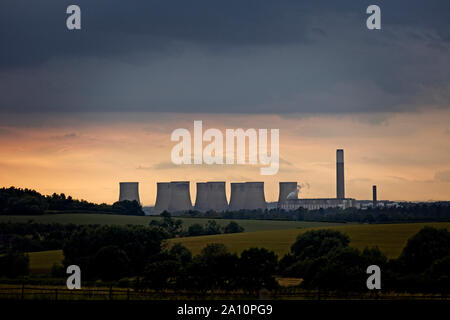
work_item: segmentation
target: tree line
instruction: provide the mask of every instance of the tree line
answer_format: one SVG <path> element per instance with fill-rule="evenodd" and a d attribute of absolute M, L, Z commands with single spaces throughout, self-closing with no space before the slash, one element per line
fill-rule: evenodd
<path fill-rule="evenodd" d="M 157 226 L 162 228 L 166 230 L 169 234 L 171 238 L 180 237 L 200 236 L 205 235 L 212 235 L 226 233 L 237 233 L 244 232 L 244 228 L 234 221 L 229 222 L 226 226 L 222 227 L 214 220 L 208 220 L 206 224 L 202 225 L 198 223 L 193 224 L 185 230 L 183 227 L 183 223 L 181 219 L 177 219 L 173 218 L 169 212 L 165 211 L 160 214 L 162 220 L 153 220 L 150 222 L 150 226 Z"/>
<path fill-rule="evenodd" d="M 181 216 L 216 219 L 253 219 L 276 220 L 332 222 L 385 223 L 418 222 L 445 221 L 450 221 L 450 202 L 414 203 L 405 202 L 396 207 L 370 207 L 366 209 L 350 208 L 345 209 L 335 208 L 312 210 L 301 208 L 290 211 L 280 209 L 262 210 L 246 210 L 217 212 L 213 211 L 203 212 L 193 210 L 186 212 Z M 117 202 L 112 205 L 91 203 L 84 200 L 76 200 L 64 194 L 54 194 L 50 196 L 44 196 L 33 190 L 10 187 L 0 189 L 0 215 L 41 215 L 47 213 L 98 213 L 132 215 L 145 215 L 141 205 L 134 201 L 127 201 Z M 192 234 L 203 235 L 210 233 L 197 225 L 191 228 Z"/>
<path fill-rule="evenodd" d="M 81 267 L 84 281 L 93 281 L 100 280 L 119 285 L 124 282 L 138 289 L 150 288 L 154 289 L 193 290 L 201 293 L 240 290 L 252 294 L 263 288 L 274 290 L 278 288 L 276 276 L 302 278 L 301 288 L 345 292 L 367 292 L 366 282 L 367 276 L 366 270 L 369 265 L 378 265 L 382 272 L 382 291 L 436 293 L 450 293 L 450 233 L 446 229 L 424 228 L 409 239 L 400 256 L 395 259 L 389 259 L 376 247 L 359 250 L 350 246 L 350 241 L 347 235 L 335 230 L 313 230 L 300 234 L 290 248 L 290 252 L 279 259 L 275 253 L 264 248 L 249 248 L 238 254 L 230 252 L 223 244 L 209 244 L 196 256 L 180 243 L 168 246 L 165 240 L 171 236 L 166 229 L 159 226 L 70 226 L 70 231 L 63 235 L 68 237 L 63 246 L 64 258 L 63 265 L 53 267 L 54 277 L 66 277 L 65 268 L 73 263 Z M 27 255 L 16 250 L 8 250 L 0 256 L 0 276 L 14 277 L 29 274 L 29 261 Z M 54 225 L 37 226 L 9 225 L 9 228 L 42 228 L 51 232 Z"/>
<path fill-rule="evenodd" d="M 71 196 L 67 196 L 63 193 L 59 194 L 54 193 L 52 196 L 45 196 L 34 190 L 11 187 L 9 188 L 0 188 L 0 215 L 42 215 L 46 213 L 102 213 L 113 214 L 136 215 L 145 215 L 140 204 L 135 201 L 125 201 L 117 202 L 112 205 L 104 204 L 96 204 L 83 200 L 74 200 Z"/>
<path fill-rule="evenodd" d="M 40 251 L 61 249 L 65 247 L 73 234 L 84 232 L 84 233 L 101 232 L 106 228 L 98 225 L 56 224 L 58 223 L 47 224 L 28 222 L 20 222 L 16 223 L 8 222 L 0 223 L 0 254 L 9 251 L 34 252 Z M 235 222 L 232 221 L 223 227 L 213 220 L 208 221 L 204 226 L 198 224 L 194 224 L 187 228 L 184 228 L 182 220 L 172 218 L 170 214 L 166 212 L 162 214 L 162 220 L 153 220 L 149 223 L 149 227 L 144 229 L 159 230 L 164 239 L 226 233 L 234 233 L 243 232 L 244 228 Z M 126 228 L 133 234 L 141 230 L 142 226 L 128 225 Z"/>
<path fill-rule="evenodd" d="M 351 208 L 344 209 L 336 208 L 332 208 L 312 210 L 308 210 L 304 208 L 300 208 L 290 211 L 280 209 L 262 210 L 245 210 L 220 212 L 210 211 L 206 212 L 192 211 L 186 212 L 183 216 L 202 218 L 244 219 L 278 220 L 301 221 L 332 222 L 346 223 L 347 222 L 370 223 L 391 223 L 414 222 L 431 222 L 450 221 L 450 202 L 437 202 L 435 203 L 422 203 L 418 204 L 408 203 L 402 203 L 397 207 L 374 207 L 365 209 Z"/>

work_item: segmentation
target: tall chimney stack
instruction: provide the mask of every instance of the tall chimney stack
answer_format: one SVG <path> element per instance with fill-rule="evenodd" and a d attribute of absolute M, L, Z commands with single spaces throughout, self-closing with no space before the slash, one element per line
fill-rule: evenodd
<path fill-rule="evenodd" d="M 337 149 L 336 156 L 336 171 L 337 191 L 337 199 L 344 199 L 345 197 L 345 192 L 344 171 L 344 153 L 343 149 Z"/>
<path fill-rule="evenodd" d="M 373 185 L 373 207 L 377 206 L 377 186 L 375 185 Z"/>

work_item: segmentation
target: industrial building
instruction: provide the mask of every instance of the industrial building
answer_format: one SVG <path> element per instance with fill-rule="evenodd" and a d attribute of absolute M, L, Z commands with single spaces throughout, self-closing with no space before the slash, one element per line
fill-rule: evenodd
<path fill-rule="evenodd" d="M 279 207 L 283 205 L 287 204 L 288 197 L 293 198 L 289 196 L 295 193 L 295 198 L 298 198 L 298 187 L 297 182 L 280 182 L 279 185 L 279 192 L 278 205 Z"/>
<path fill-rule="evenodd" d="M 198 182 L 197 185 L 197 193 L 196 198 L 195 205 L 194 209 L 198 211 L 204 212 L 212 210 L 217 212 L 226 211 L 228 208 L 228 204 L 226 196 L 225 186 L 225 182 Z"/>
<path fill-rule="evenodd" d="M 266 204 L 264 192 L 264 182 L 247 182 L 244 184 L 245 192 L 245 201 L 243 209 L 253 210 L 260 209 L 266 209 Z"/>
<path fill-rule="evenodd" d="M 171 199 L 170 183 L 168 182 L 160 182 L 158 183 L 157 184 L 157 195 L 154 209 L 154 213 L 159 214 L 163 212 L 168 210 Z"/>
<path fill-rule="evenodd" d="M 196 195 L 195 206 L 192 206 L 190 195 L 189 181 L 157 182 L 157 196 L 153 213 L 158 214 L 166 210 L 172 213 L 177 213 L 192 210 L 196 210 L 201 212 L 214 211 L 219 212 L 226 211 L 251 210 L 273 208 L 288 210 L 294 210 L 301 208 L 312 210 L 332 208 L 340 208 L 344 209 L 352 207 L 361 208 L 372 206 L 384 205 L 386 201 L 377 201 L 377 187 L 373 185 L 373 201 L 361 201 L 345 197 L 344 154 L 344 149 L 336 149 L 336 198 L 317 198 L 303 199 L 298 197 L 299 190 L 297 182 L 279 182 L 279 195 L 277 203 L 267 204 L 265 200 L 264 187 L 264 182 L 231 182 L 230 200 L 228 204 L 225 188 L 227 184 L 223 181 L 198 182 Z M 124 187 L 123 194 L 128 199 L 139 199 L 137 184 L 133 185 L 129 183 Z M 121 200 L 122 198 L 122 183 L 121 185 Z"/>
<path fill-rule="evenodd" d="M 189 185 L 190 185 L 189 181 L 174 181 L 172 182 L 163 182 L 157 184 L 157 196 L 154 211 L 154 213 L 159 214 L 164 211 L 168 211 L 172 213 L 175 213 L 192 210 L 192 205 L 190 195 Z"/>
<path fill-rule="evenodd" d="M 377 187 L 375 184 L 373 187 L 373 198 L 372 202 L 374 207 L 378 206 L 377 205 Z"/>
<path fill-rule="evenodd" d="M 207 182 L 208 189 L 208 193 L 207 200 L 208 204 L 207 208 L 208 210 L 212 210 L 218 212 L 225 211 L 228 209 L 228 205 L 225 188 L 225 182 Z"/>
<path fill-rule="evenodd" d="M 197 186 L 196 195 L 195 205 L 194 209 L 201 212 L 205 212 L 208 211 L 208 186 L 206 182 L 198 182 L 196 186 Z"/>
<path fill-rule="evenodd" d="M 295 210 L 299 208 L 304 208 L 308 210 L 313 210 L 331 208 L 340 208 L 344 209 L 352 207 L 359 207 L 359 203 L 357 200 L 350 198 L 345 198 L 345 189 L 344 166 L 344 153 L 343 149 L 337 149 L 336 154 L 336 198 L 323 198 L 301 199 L 289 197 L 289 190 L 297 189 L 297 183 L 291 182 L 280 182 L 280 190 L 278 204 L 278 208 L 286 210 Z"/>
<path fill-rule="evenodd" d="M 243 209 L 245 206 L 246 197 L 245 192 L 246 188 L 245 187 L 245 183 L 231 183 L 231 190 L 229 207 L 229 211 L 237 211 Z"/>
<path fill-rule="evenodd" d="M 139 190 L 139 183 L 137 182 L 120 182 L 119 184 L 120 188 L 119 195 L 119 201 L 137 201 L 140 205 Z"/>
<path fill-rule="evenodd" d="M 352 207 L 359 207 L 359 203 L 357 200 L 349 198 L 344 199 L 330 198 L 311 198 L 307 199 L 300 199 L 288 200 L 286 204 L 279 207 L 285 210 L 295 210 L 299 208 L 303 208 L 309 210 L 314 210 L 332 208 L 339 208 L 344 209 Z"/>
<path fill-rule="evenodd" d="M 244 182 L 242 183 L 231 183 L 231 188 L 230 203 L 228 209 L 230 211 L 234 211 L 246 209 L 247 210 L 266 209 L 266 204 L 264 192 L 264 182 Z"/>
<path fill-rule="evenodd" d="M 336 179 L 337 199 L 345 199 L 345 189 L 344 168 L 344 152 L 341 148 L 336 151 Z"/>
<path fill-rule="evenodd" d="M 168 211 L 173 213 L 187 211 L 192 210 L 192 206 L 190 194 L 190 185 L 189 181 L 177 181 L 173 182 L 170 182 L 171 199 L 169 204 Z"/>

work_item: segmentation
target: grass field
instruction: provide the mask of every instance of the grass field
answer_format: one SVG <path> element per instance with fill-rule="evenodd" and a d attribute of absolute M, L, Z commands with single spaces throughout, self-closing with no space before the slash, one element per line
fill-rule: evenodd
<path fill-rule="evenodd" d="M 288 252 L 290 247 L 298 235 L 306 231 L 306 230 L 328 228 L 339 230 L 349 235 L 351 241 L 350 245 L 359 249 L 363 249 L 367 246 L 377 246 L 390 258 L 394 258 L 398 257 L 409 238 L 425 226 L 433 226 L 437 228 L 445 228 L 450 229 L 450 223 L 411 223 L 407 224 L 359 225 L 324 226 L 314 227 L 307 229 L 293 229 L 273 230 L 254 232 L 195 237 L 172 239 L 169 240 L 169 245 L 178 242 L 180 242 L 191 250 L 194 254 L 198 253 L 209 243 L 222 243 L 226 245 L 230 251 L 239 253 L 249 247 L 264 247 L 273 251 L 280 257 Z M 60 263 L 63 257 L 61 250 L 49 251 L 30 253 L 30 268 L 32 273 L 48 273 L 54 263 Z"/>
<path fill-rule="evenodd" d="M 56 264 L 61 264 L 63 259 L 63 254 L 62 250 L 50 250 L 52 251 L 33 252 L 29 253 L 30 263 L 30 272 L 36 274 L 43 274 L 50 273 L 52 268 L 53 264 L 58 263 Z"/>
<path fill-rule="evenodd" d="M 158 216 L 128 216 L 120 215 L 98 214 L 50 214 L 39 216 L 0 216 L 0 222 L 24 222 L 33 221 L 39 223 L 59 223 L 90 224 L 113 225 L 125 225 L 129 224 L 140 225 L 148 225 L 151 220 L 157 220 L 162 219 Z M 318 222 L 290 221 L 256 220 L 240 220 L 214 219 L 223 227 L 231 221 L 235 221 L 245 228 L 245 232 L 249 232 L 273 230 L 318 227 L 324 226 L 341 225 L 337 224 Z M 190 218 L 179 218 L 183 221 L 183 225 L 186 229 L 191 225 L 197 223 L 204 225 L 210 219 Z"/>
<path fill-rule="evenodd" d="M 450 223 L 446 222 L 444 223 L 419 223 L 397 224 L 369 225 L 365 224 L 321 227 L 315 229 L 330 228 L 341 231 L 349 235 L 351 241 L 350 245 L 359 249 L 363 249 L 367 246 L 378 246 L 382 252 L 390 258 L 394 258 L 398 257 L 409 238 L 425 226 L 431 226 L 450 229 Z M 215 235 L 174 239 L 170 239 L 168 243 L 172 243 L 180 242 L 188 248 L 195 254 L 200 252 L 208 243 L 222 243 L 226 245 L 230 251 L 238 253 L 250 247 L 264 247 L 273 251 L 280 257 L 288 252 L 298 235 L 310 229 L 287 229 L 283 230 L 273 230 L 248 233 Z"/>

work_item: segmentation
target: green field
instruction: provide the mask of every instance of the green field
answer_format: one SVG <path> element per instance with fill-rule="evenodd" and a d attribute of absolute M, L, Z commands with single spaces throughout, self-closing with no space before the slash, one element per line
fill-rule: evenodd
<path fill-rule="evenodd" d="M 124 225 L 130 224 L 137 225 L 148 225 L 151 220 L 160 220 L 160 216 L 130 216 L 120 215 L 98 214 L 49 214 L 38 216 L 0 216 L 0 222 L 24 222 L 33 221 L 39 223 L 72 223 L 77 224 Z M 219 225 L 224 226 L 231 221 L 235 221 L 245 228 L 245 232 L 249 232 L 273 230 L 288 229 L 341 225 L 337 223 L 310 222 L 298 221 L 284 221 L 262 220 L 243 220 L 215 219 Z M 213 219 L 193 218 L 179 218 L 183 221 L 183 225 L 186 229 L 191 225 L 197 223 L 204 225 L 207 221 Z"/>
<path fill-rule="evenodd" d="M 363 249 L 367 246 L 378 246 L 382 252 L 390 258 L 394 258 L 398 257 L 409 238 L 425 226 L 433 226 L 437 228 L 445 228 L 450 229 L 450 223 L 446 222 L 444 223 L 424 223 L 384 224 L 370 225 L 366 224 L 319 227 L 314 229 L 330 228 L 341 231 L 349 235 L 351 241 L 350 245 L 359 249 Z M 168 243 L 173 243 L 180 242 L 188 248 L 195 254 L 200 252 L 205 247 L 207 243 L 222 243 L 226 245 L 230 251 L 238 253 L 247 248 L 252 247 L 264 247 L 273 251 L 280 257 L 288 252 L 298 235 L 310 229 L 287 229 L 283 230 L 274 230 L 248 233 L 215 235 L 174 239 L 170 239 Z"/>
<path fill-rule="evenodd" d="M 437 228 L 445 228 L 450 229 L 450 223 L 447 222 L 443 223 L 421 223 L 369 225 L 365 224 L 353 225 L 328 226 L 324 225 L 312 227 L 308 229 L 291 229 L 260 231 L 235 234 L 228 234 L 172 239 L 168 240 L 169 244 L 180 242 L 191 250 L 194 254 L 199 253 L 201 249 L 209 243 L 223 243 L 233 252 L 239 253 L 249 247 L 264 247 L 275 252 L 280 257 L 288 252 L 290 247 L 298 235 L 306 230 L 328 228 L 339 230 L 349 235 L 351 241 L 350 245 L 359 249 L 363 249 L 367 246 L 377 246 L 390 258 L 394 258 L 398 257 L 409 238 L 425 226 L 433 226 Z M 33 273 L 48 273 L 54 263 L 60 263 L 63 257 L 61 249 L 50 251 L 30 253 L 30 268 Z"/>

